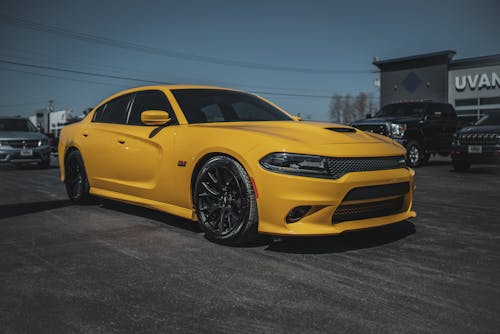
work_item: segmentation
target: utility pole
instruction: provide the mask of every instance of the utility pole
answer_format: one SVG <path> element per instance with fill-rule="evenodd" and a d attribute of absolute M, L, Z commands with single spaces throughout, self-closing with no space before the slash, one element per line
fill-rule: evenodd
<path fill-rule="evenodd" d="M 48 101 L 48 106 L 47 111 L 48 109 L 47 116 L 47 128 L 46 132 L 47 134 L 50 133 L 50 115 L 54 110 L 53 104 L 54 100 L 52 100 L 52 99 Z"/>

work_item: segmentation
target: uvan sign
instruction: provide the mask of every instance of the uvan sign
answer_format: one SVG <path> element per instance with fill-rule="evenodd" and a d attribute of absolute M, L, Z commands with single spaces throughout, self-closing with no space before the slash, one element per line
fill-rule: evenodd
<path fill-rule="evenodd" d="M 500 74 L 495 72 L 488 73 L 482 73 L 463 75 L 455 75 L 455 89 L 460 92 L 465 90 L 467 87 L 472 91 L 476 90 L 500 88 Z"/>

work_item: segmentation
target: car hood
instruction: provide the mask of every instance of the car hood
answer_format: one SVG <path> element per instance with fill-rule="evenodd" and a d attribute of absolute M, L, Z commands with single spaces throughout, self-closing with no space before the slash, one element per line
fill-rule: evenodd
<path fill-rule="evenodd" d="M 367 118 L 358 120 L 353 122 L 352 124 L 353 126 L 362 125 L 378 124 L 385 123 L 410 123 L 419 121 L 420 119 L 416 117 L 375 117 L 373 118 Z"/>
<path fill-rule="evenodd" d="M 38 140 L 47 138 L 44 134 L 36 132 L 31 132 L 9 131 L 0 131 L 0 140 Z"/>
<path fill-rule="evenodd" d="M 465 127 L 458 131 L 456 132 L 461 134 L 470 133 L 493 133 L 500 134 L 500 125 L 485 125 L 483 126 L 469 126 Z"/>
<path fill-rule="evenodd" d="M 314 145 L 355 143 L 370 143 L 377 139 L 369 134 L 349 126 L 320 122 L 304 122 L 284 121 L 278 122 L 269 121 L 265 122 L 249 122 L 227 123 L 214 123 L 199 125 L 195 126 L 204 127 L 216 128 L 261 135 L 268 137 L 273 137 L 277 139 Z"/>
<path fill-rule="evenodd" d="M 324 122 L 269 121 L 265 122 L 214 123 L 191 125 L 192 128 L 218 129 L 219 136 L 238 139 L 263 150 L 286 151 L 290 152 L 322 155 L 353 156 L 379 155 L 383 156 L 404 154 L 404 149 L 392 139 L 384 136 L 359 130 L 348 126 Z M 222 134 L 227 131 L 227 135 Z"/>

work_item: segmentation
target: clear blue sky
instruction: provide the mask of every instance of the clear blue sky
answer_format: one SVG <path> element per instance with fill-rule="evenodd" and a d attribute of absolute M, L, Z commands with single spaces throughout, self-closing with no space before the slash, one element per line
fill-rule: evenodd
<path fill-rule="evenodd" d="M 268 92 L 327 96 L 338 93 L 376 92 L 373 82 L 377 75 L 371 62 L 374 56 L 384 59 L 449 49 L 457 51 L 455 59 L 500 53 L 500 1 L 284 1 L 218 1 L 124 1 L 43 1 L 3 0 L 1 14 L 73 31 L 197 56 L 210 57 L 222 62 L 231 61 L 266 65 L 266 69 L 252 68 L 189 60 L 182 56 L 177 58 L 117 48 L 69 38 L 8 23 L 4 17 L 0 17 L 0 59 L 10 61 L 105 74 L 168 82 L 211 84 L 259 92 L 294 114 L 310 115 L 317 120 L 327 119 L 329 98 L 272 95 Z M 0 63 L 0 115 L 31 115 L 35 109 L 44 107 L 48 99 L 54 99 L 56 109 L 71 108 L 77 114 L 85 108 L 93 106 L 106 97 L 125 88 L 139 86 L 143 83 Z M 334 70 L 327 73 L 270 70 L 277 67 Z M 349 73 L 335 73 L 336 69 Z"/>

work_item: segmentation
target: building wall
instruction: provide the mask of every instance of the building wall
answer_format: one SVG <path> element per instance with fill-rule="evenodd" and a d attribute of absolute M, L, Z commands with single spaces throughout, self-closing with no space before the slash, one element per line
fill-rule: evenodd
<path fill-rule="evenodd" d="M 453 104 L 459 116 L 468 118 L 472 120 L 476 120 L 485 113 L 490 112 L 500 112 L 500 65 L 488 66 L 468 68 L 450 69 L 448 77 L 448 89 L 449 103 Z"/>
<path fill-rule="evenodd" d="M 412 100 L 430 100 L 442 102 L 448 102 L 448 68 L 446 64 L 393 71 L 386 71 L 381 72 L 381 86 L 380 91 L 381 95 L 380 100 L 381 106 L 389 103 Z"/>

